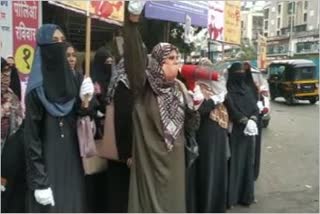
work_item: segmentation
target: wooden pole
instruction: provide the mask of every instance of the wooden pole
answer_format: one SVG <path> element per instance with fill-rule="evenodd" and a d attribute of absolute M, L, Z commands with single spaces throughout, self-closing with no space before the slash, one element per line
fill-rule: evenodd
<path fill-rule="evenodd" d="M 89 77 L 90 75 L 90 61 L 91 45 L 91 20 L 90 16 L 87 16 L 86 25 L 86 43 L 85 64 L 85 77 Z"/>
<path fill-rule="evenodd" d="M 87 9 L 86 24 L 86 43 L 85 50 L 86 48 L 85 57 L 85 77 L 90 77 L 90 66 L 91 42 L 91 25 L 90 8 L 90 1 L 88 1 Z M 88 108 L 89 104 L 89 95 L 86 95 L 85 98 L 85 100 L 83 104 L 84 108 Z"/>

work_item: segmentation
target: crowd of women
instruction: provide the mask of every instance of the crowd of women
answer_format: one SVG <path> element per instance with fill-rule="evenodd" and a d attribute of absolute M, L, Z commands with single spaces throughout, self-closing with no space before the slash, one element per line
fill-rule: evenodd
<path fill-rule="evenodd" d="M 14 65 L 9 65 L 6 60 L 1 59 L 1 168 L 1 196 L 2 212 L 168 212 L 224 212 L 236 205 L 249 206 L 255 202 L 254 183 L 259 173 L 261 118 L 263 106 L 260 101 L 259 88 L 253 81 L 249 64 L 232 63 L 225 76 L 222 72 L 218 81 L 198 80 L 195 89 L 188 88 L 179 72 L 179 49 L 170 43 L 160 43 L 154 47 L 149 55 L 138 30 L 138 22 L 142 7 L 129 3 L 122 34 L 124 42 L 122 51 L 115 39 L 110 50 L 104 47 L 97 50 L 93 61 L 91 78 L 76 69 L 77 57 L 75 48 L 66 41 L 65 34 L 57 25 L 45 24 L 37 31 L 37 46 L 25 96 L 26 109 L 23 113 L 19 99 L 20 95 L 10 84 L 13 80 Z M 198 66 L 213 66 L 209 59 L 203 59 Z M 116 145 L 110 151 L 110 145 Z"/>

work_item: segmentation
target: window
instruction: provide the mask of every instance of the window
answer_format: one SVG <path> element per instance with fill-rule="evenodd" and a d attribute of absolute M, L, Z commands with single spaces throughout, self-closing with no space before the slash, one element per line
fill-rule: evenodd
<path fill-rule="evenodd" d="M 278 14 L 281 14 L 281 5 L 279 3 L 278 8 Z"/>
<path fill-rule="evenodd" d="M 241 20 L 241 28 L 243 28 L 244 24 L 243 20 L 242 22 Z"/>
<path fill-rule="evenodd" d="M 280 28 L 280 21 L 281 21 L 279 17 L 277 20 L 277 28 Z"/>
<path fill-rule="evenodd" d="M 268 33 L 264 33 L 264 36 L 267 37 L 268 37 Z"/>
<path fill-rule="evenodd" d="M 296 32 L 301 32 L 306 31 L 306 24 L 303 25 L 295 26 Z"/>
<path fill-rule="evenodd" d="M 308 8 L 308 1 L 305 1 L 304 4 L 304 9 L 307 10 Z"/>
<path fill-rule="evenodd" d="M 286 67 L 285 65 L 277 64 L 273 64 L 275 65 L 270 65 L 269 70 L 269 74 L 272 75 L 279 75 L 279 76 L 283 75 L 284 70 L 285 72 Z"/>
<path fill-rule="evenodd" d="M 280 36 L 280 31 L 278 29 L 277 34 L 277 36 Z"/>
<path fill-rule="evenodd" d="M 288 32 L 288 28 L 282 28 L 281 31 L 281 35 L 286 35 Z"/>
<path fill-rule="evenodd" d="M 315 78 L 315 67 L 303 67 L 299 68 L 295 68 L 295 79 L 298 80 L 304 80 L 311 79 Z"/>
<path fill-rule="evenodd" d="M 268 21 L 265 21 L 264 25 L 264 29 L 267 30 L 268 30 Z"/>
<path fill-rule="evenodd" d="M 269 18 L 269 9 L 265 9 L 264 12 L 264 18 L 267 19 Z"/>
<path fill-rule="evenodd" d="M 307 13 L 304 13 L 304 22 L 307 22 Z"/>
<path fill-rule="evenodd" d="M 295 2 L 290 2 L 288 5 L 288 14 L 292 14 L 295 13 Z"/>
<path fill-rule="evenodd" d="M 297 53 L 312 53 L 310 52 L 314 53 L 318 52 L 318 49 L 319 45 L 317 41 L 312 41 L 314 42 L 300 42 L 296 44 L 296 47 Z"/>
<path fill-rule="evenodd" d="M 292 26 L 291 25 L 291 17 L 289 17 L 288 22 L 288 27 Z"/>
<path fill-rule="evenodd" d="M 292 23 L 292 26 L 295 26 L 294 22 L 295 24 L 295 21 L 293 17 L 289 17 L 288 22 L 288 26 L 290 29 Z"/>

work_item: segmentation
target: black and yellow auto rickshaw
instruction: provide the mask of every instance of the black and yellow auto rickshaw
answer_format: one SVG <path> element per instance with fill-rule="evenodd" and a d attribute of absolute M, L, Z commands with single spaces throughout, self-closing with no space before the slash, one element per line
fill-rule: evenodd
<path fill-rule="evenodd" d="M 319 99 L 319 89 L 318 91 L 319 82 L 316 71 L 316 65 L 310 60 L 297 59 L 293 60 L 286 60 L 274 61 L 269 65 L 267 69 L 268 75 L 268 79 L 271 101 L 278 97 L 284 97 L 287 103 L 291 104 L 298 100 L 308 100 L 312 104 L 316 103 Z"/>

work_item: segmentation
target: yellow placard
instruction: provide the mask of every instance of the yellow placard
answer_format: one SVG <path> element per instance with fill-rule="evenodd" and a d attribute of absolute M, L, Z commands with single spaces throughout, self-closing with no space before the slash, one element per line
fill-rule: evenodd
<path fill-rule="evenodd" d="M 225 5 L 224 12 L 225 13 L 224 18 L 224 42 L 229 43 L 236 44 L 240 44 L 241 42 L 241 2 L 239 1 L 225 1 Z"/>
<path fill-rule="evenodd" d="M 24 74 L 29 74 L 30 72 L 34 56 L 34 49 L 32 46 L 25 44 L 18 47 L 15 54 L 15 60 L 16 66 L 19 71 Z"/>

